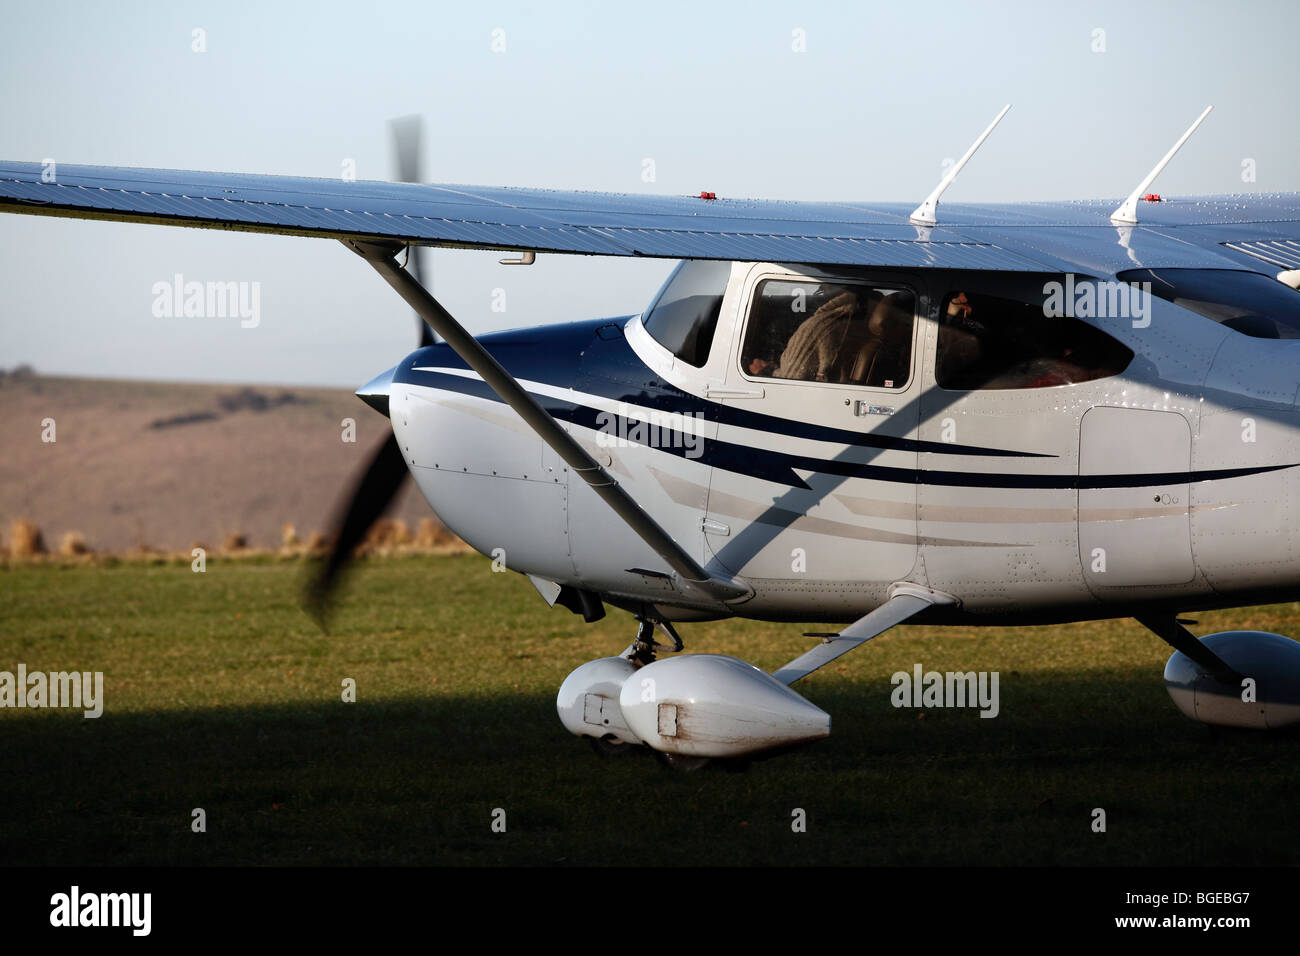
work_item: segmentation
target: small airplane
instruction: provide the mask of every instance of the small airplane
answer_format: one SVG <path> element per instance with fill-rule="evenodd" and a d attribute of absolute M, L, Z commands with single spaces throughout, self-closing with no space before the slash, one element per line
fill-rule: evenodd
<path fill-rule="evenodd" d="M 356 393 L 390 419 L 393 433 L 360 480 L 312 594 L 321 608 L 350 552 L 410 473 L 441 520 L 474 547 L 526 575 L 547 602 L 594 622 L 609 604 L 633 614 L 638 629 L 628 649 L 578 666 L 561 686 L 556 706 L 563 725 L 609 754 L 648 746 L 677 768 L 777 751 L 829 735 L 830 718 L 790 685 L 904 620 L 928 624 L 1043 624 L 1132 616 L 1174 648 L 1164 681 L 1180 711 L 1205 724 L 1275 729 L 1300 723 L 1300 642 L 1249 630 L 1194 637 L 1180 614 L 1300 598 L 1300 193 L 1167 199 L 1147 191 L 1208 110 L 1123 201 L 940 206 L 940 197 L 1008 110 L 1004 109 L 923 203 L 799 203 L 473 187 L 0 162 L 0 211 L 333 238 L 370 265 L 422 318 L 422 345 Z M 417 268 L 425 246 L 507 251 L 522 266 L 544 253 L 657 257 L 683 260 L 641 314 L 473 336 L 423 286 Z M 734 657 L 681 652 L 677 623 L 728 618 L 845 623 L 772 675 Z"/>

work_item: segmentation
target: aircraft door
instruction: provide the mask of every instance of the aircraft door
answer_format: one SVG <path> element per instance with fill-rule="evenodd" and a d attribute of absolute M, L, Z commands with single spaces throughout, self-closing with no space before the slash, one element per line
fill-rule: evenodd
<path fill-rule="evenodd" d="M 723 571 L 750 577 L 804 582 L 812 590 L 839 581 L 847 592 L 904 579 L 916 562 L 916 438 L 919 384 L 915 371 L 918 291 L 914 284 L 886 276 L 868 279 L 826 278 L 755 267 L 740 306 L 741 330 L 734 343 L 727 381 L 719 393 L 719 431 L 710 456 L 713 464 L 704 529 L 707 556 Z"/>

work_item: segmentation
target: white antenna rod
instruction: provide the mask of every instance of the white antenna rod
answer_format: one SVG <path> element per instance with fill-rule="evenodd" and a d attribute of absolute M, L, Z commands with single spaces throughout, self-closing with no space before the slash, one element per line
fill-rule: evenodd
<path fill-rule="evenodd" d="M 1212 105 L 1207 107 L 1168 152 L 1132 192 L 1120 207 L 1113 212 L 1110 218 L 1113 223 L 1137 224 L 1137 204 L 1150 185 L 1213 109 Z"/>
<path fill-rule="evenodd" d="M 910 222 L 921 225 L 936 225 L 936 214 L 939 198 L 950 185 L 964 166 L 983 143 L 1010 108 L 1012 104 L 1007 104 L 971 146 L 963 156 L 948 172 L 922 204 L 911 213 Z"/>

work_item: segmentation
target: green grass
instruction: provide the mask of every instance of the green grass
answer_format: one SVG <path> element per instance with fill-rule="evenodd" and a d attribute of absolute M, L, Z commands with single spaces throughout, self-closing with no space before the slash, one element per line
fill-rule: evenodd
<path fill-rule="evenodd" d="M 898 628 L 796 686 L 834 717 L 833 735 L 812 747 L 732 773 L 713 767 L 692 773 L 667 772 L 647 754 L 602 760 L 562 729 L 554 710 L 554 692 L 572 667 L 626 647 L 634 624 L 618 610 L 595 626 L 545 603 L 520 575 L 491 573 L 487 559 L 465 556 L 372 559 L 359 564 L 326 636 L 297 607 L 302 564 L 271 560 L 209 561 L 206 574 L 193 574 L 187 563 L 126 563 L 101 568 L 17 564 L 0 568 L 0 670 L 103 670 L 106 713 L 96 721 L 65 711 L 0 709 L 0 862 L 7 864 L 954 864 L 1288 864 L 1300 861 L 1300 817 L 1292 810 L 1300 774 L 1300 739 L 1246 733 L 1216 736 L 1179 714 L 1162 687 L 1166 646 L 1131 621 L 1020 629 Z M 974 711 L 893 709 L 888 675 L 919 662 L 928 670 L 999 670 L 1002 714 L 988 721 Z M 772 670 L 809 646 L 798 625 L 727 622 L 682 627 L 689 651 L 731 653 Z M 1200 614 L 1199 633 L 1237 626 L 1300 634 L 1300 605 Z M 207 833 L 190 832 L 191 810 L 206 810 Z M 340 701 L 344 677 L 357 681 L 357 703 Z M 1092 808 L 1107 812 L 1107 833 L 1091 832 Z M 792 809 L 807 811 L 807 833 L 791 832 Z M 489 827 L 497 807 L 506 810 L 506 833 Z"/>

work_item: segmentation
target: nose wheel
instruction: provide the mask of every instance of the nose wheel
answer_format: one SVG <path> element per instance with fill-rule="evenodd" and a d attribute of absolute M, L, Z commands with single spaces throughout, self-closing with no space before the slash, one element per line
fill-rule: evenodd
<path fill-rule="evenodd" d="M 712 762 L 712 758 L 692 756 L 655 751 L 656 757 L 662 766 L 677 772 L 690 772 L 698 770 Z"/>
<path fill-rule="evenodd" d="M 622 757 L 641 749 L 641 745 L 620 740 L 612 736 L 604 737 L 588 737 L 592 749 L 599 757 L 608 759 Z"/>
<path fill-rule="evenodd" d="M 757 754 L 797 746 L 829 735 L 830 716 L 773 676 L 738 658 L 715 654 L 688 654 L 656 660 L 659 651 L 681 651 L 684 644 L 674 628 L 651 608 L 640 607 L 635 639 L 619 656 L 602 658 L 582 664 L 566 678 L 557 695 L 557 710 L 562 723 L 574 735 L 589 738 L 589 746 L 603 758 L 650 750 L 665 769 L 691 773 L 712 764 L 729 771 L 744 771 Z"/>
<path fill-rule="evenodd" d="M 681 652 L 684 648 L 684 643 L 670 622 L 644 612 L 636 618 L 639 623 L 637 637 L 625 655 L 640 667 L 655 662 L 657 651 L 666 647 L 655 640 L 655 630 L 659 631 L 671 640 L 673 653 Z M 660 765 L 675 772 L 689 772 L 697 770 L 712 762 L 711 758 L 684 755 L 653 750 L 654 754 Z M 627 745 L 621 745 L 623 753 L 630 749 Z M 598 749 L 597 753 L 607 753 Z"/>

